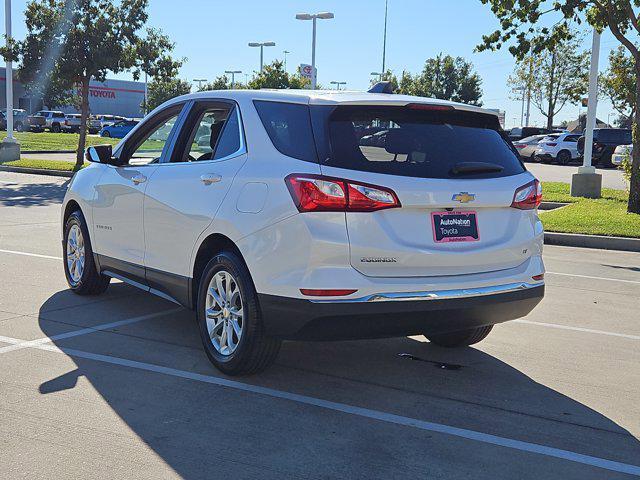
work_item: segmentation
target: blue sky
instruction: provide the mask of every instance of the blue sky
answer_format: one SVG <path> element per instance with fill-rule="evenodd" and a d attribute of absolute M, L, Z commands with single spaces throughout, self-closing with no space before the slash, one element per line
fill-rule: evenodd
<path fill-rule="evenodd" d="M 259 68 L 259 49 L 246 46 L 249 41 L 275 41 L 276 47 L 265 48 L 265 63 L 282 58 L 284 49 L 293 52 L 287 56 L 288 71 L 292 71 L 299 63 L 311 63 L 311 22 L 294 20 L 297 12 L 334 11 L 335 19 L 318 21 L 317 53 L 318 78 L 321 84 L 328 86 L 330 81 L 347 81 L 347 89 L 365 89 L 369 86 L 370 72 L 381 70 L 384 14 L 384 0 L 242 0 L 238 1 L 206 0 L 150 0 L 149 24 L 163 29 L 176 43 L 174 55 L 188 58 L 179 75 L 185 79 L 204 78 L 211 79 L 227 70 L 240 70 L 250 74 Z M 506 110 L 507 127 L 520 123 L 520 102 L 511 100 L 507 79 L 514 66 L 514 60 L 507 51 L 474 53 L 474 49 L 483 34 L 491 32 L 499 26 L 490 10 L 478 0 L 389 0 L 387 43 L 387 67 L 399 74 L 404 70 L 415 73 L 421 70 L 425 60 L 441 52 L 470 59 L 483 80 L 483 106 Z M 13 0 L 13 29 L 15 37 L 22 38 L 25 33 L 23 13 L 27 0 Z M 609 33 L 603 35 L 600 69 L 606 69 L 608 51 L 618 44 Z M 579 107 L 568 105 L 557 115 L 557 121 L 576 118 Z M 608 102 L 600 100 L 597 116 L 605 121 L 612 109 Z M 544 117 L 532 106 L 532 124 L 545 124 Z M 587 34 L 584 49 L 590 48 L 591 36 Z M 120 74 L 117 78 L 131 78 L 126 74 Z"/>

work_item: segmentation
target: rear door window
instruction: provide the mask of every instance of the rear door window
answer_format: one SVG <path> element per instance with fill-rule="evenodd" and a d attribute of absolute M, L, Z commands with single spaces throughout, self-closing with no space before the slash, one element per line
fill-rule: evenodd
<path fill-rule="evenodd" d="M 390 106 L 341 106 L 335 107 L 311 106 L 314 132 L 321 164 L 346 169 L 422 178 L 457 178 L 462 175 L 466 178 L 491 178 L 515 175 L 526 171 L 494 115 L 456 110 L 427 110 L 416 108 Z M 380 128 L 379 139 L 363 138 L 362 132 L 375 128 Z"/>

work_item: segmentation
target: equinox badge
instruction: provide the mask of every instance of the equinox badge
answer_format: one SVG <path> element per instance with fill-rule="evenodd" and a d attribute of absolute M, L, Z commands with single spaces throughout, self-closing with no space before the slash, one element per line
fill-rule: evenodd
<path fill-rule="evenodd" d="M 461 203 L 468 203 L 474 201 L 476 196 L 475 194 L 471 194 L 467 192 L 461 192 L 453 195 L 452 198 L 453 201 L 458 201 Z"/>

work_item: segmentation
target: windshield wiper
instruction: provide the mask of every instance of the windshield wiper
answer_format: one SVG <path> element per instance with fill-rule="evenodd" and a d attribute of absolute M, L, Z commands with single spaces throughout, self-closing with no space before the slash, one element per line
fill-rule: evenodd
<path fill-rule="evenodd" d="M 455 175 L 473 174 L 480 173 L 495 173 L 500 172 L 505 168 L 502 166 L 497 164 L 485 162 L 460 162 L 452 166 L 451 173 Z"/>

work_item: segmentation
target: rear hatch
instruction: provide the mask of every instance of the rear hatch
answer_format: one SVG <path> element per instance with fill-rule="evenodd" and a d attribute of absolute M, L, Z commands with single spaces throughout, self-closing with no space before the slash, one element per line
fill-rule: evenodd
<path fill-rule="evenodd" d="M 32 126 L 45 126 L 46 124 L 46 118 L 43 116 L 39 115 L 35 114 L 37 115 L 32 115 L 28 117 L 28 123 Z"/>
<path fill-rule="evenodd" d="M 313 125 L 323 175 L 344 179 L 393 190 L 401 206 L 369 212 L 345 212 L 350 248 L 350 259 L 353 267 L 367 276 L 406 277 L 471 274 L 511 268 L 520 265 L 535 252 L 535 204 L 519 209 L 512 206 L 516 192 L 527 184 L 537 193 L 537 184 L 521 163 L 516 152 L 500 129 L 496 116 L 485 113 L 455 110 L 450 107 L 415 104 L 407 106 L 311 106 Z M 359 133 L 371 127 L 383 127 L 387 132 L 381 146 L 361 145 Z"/>

